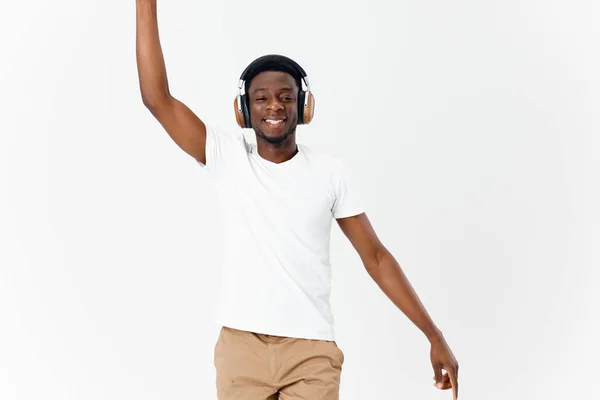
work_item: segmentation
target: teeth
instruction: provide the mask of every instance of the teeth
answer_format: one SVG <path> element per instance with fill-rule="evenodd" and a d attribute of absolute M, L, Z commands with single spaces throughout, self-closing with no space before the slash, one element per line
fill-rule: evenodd
<path fill-rule="evenodd" d="M 276 120 L 266 119 L 268 120 L 264 120 L 268 123 L 272 125 L 276 125 L 284 121 L 282 120 Z"/>

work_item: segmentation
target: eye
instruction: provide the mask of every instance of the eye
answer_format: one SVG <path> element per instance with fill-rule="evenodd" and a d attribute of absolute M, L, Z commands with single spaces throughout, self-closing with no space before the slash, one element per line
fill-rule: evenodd
<path fill-rule="evenodd" d="M 284 101 L 292 101 L 295 99 L 291 96 L 283 96 L 282 99 Z"/>
<path fill-rule="evenodd" d="M 258 97 L 260 98 L 256 98 L 255 101 L 257 102 L 261 102 L 266 100 L 266 98 L 264 97 Z"/>

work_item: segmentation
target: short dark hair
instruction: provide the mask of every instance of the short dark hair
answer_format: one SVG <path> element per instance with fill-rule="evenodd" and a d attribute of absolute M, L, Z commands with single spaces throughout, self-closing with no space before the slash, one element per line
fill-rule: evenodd
<path fill-rule="evenodd" d="M 252 79 L 259 74 L 266 71 L 278 71 L 287 73 L 293 77 L 299 89 L 302 90 L 302 76 L 298 70 L 287 60 L 283 57 L 273 57 L 250 68 L 247 73 L 245 83 L 245 93 L 248 93 Z"/>

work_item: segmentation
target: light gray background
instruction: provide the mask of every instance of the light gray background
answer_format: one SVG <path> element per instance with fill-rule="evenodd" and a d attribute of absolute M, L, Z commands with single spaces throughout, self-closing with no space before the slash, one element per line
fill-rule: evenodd
<path fill-rule="evenodd" d="M 461 399 L 590 399 L 598 391 L 599 222 L 600 44 L 600 7 L 598 1 L 300 1 L 159 1 L 159 23 L 172 92 L 207 122 L 235 130 L 232 104 L 239 75 L 248 62 L 265 53 L 283 53 L 297 60 L 309 74 L 317 102 L 314 124 L 298 128 L 298 140 L 345 159 L 352 167 L 373 224 L 384 243 L 397 258 L 460 361 Z M 141 103 L 135 61 L 135 1 L 1 1 L 0 19 L 0 400 L 215 399 L 213 351 L 219 328 L 212 323 L 220 253 L 215 205 L 205 174 L 171 140 Z M 339 344 L 345 354 L 341 399 L 451 399 L 451 393 L 434 389 L 427 340 L 383 294 L 365 272 L 355 252 L 334 223 L 332 235 L 333 302 Z"/>

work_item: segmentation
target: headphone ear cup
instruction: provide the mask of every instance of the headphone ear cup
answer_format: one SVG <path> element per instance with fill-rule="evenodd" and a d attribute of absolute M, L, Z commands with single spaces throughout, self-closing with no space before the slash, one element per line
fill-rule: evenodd
<path fill-rule="evenodd" d="M 240 97 L 238 94 L 234 100 L 234 110 L 237 124 L 242 128 L 245 128 L 245 123 L 244 119 L 243 108 L 240 107 Z"/>
<path fill-rule="evenodd" d="M 245 128 L 252 128 L 252 126 L 250 116 L 250 112 L 248 108 L 248 98 L 246 94 L 242 95 L 241 95 L 240 101 L 241 103 L 241 107 L 245 124 Z"/>
<path fill-rule="evenodd" d="M 301 105 L 302 109 L 302 124 L 309 124 L 312 120 L 314 116 L 314 111 L 315 101 L 311 91 L 303 92 Z M 304 99 L 307 95 L 307 104 L 308 105 L 304 106 Z"/>
<path fill-rule="evenodd" d="M 298 101 L 298 123 L 299 125 L 304 124 L 304 101 L 306 94 L 307 93 L 303 90 L 299 90 Z"/>

